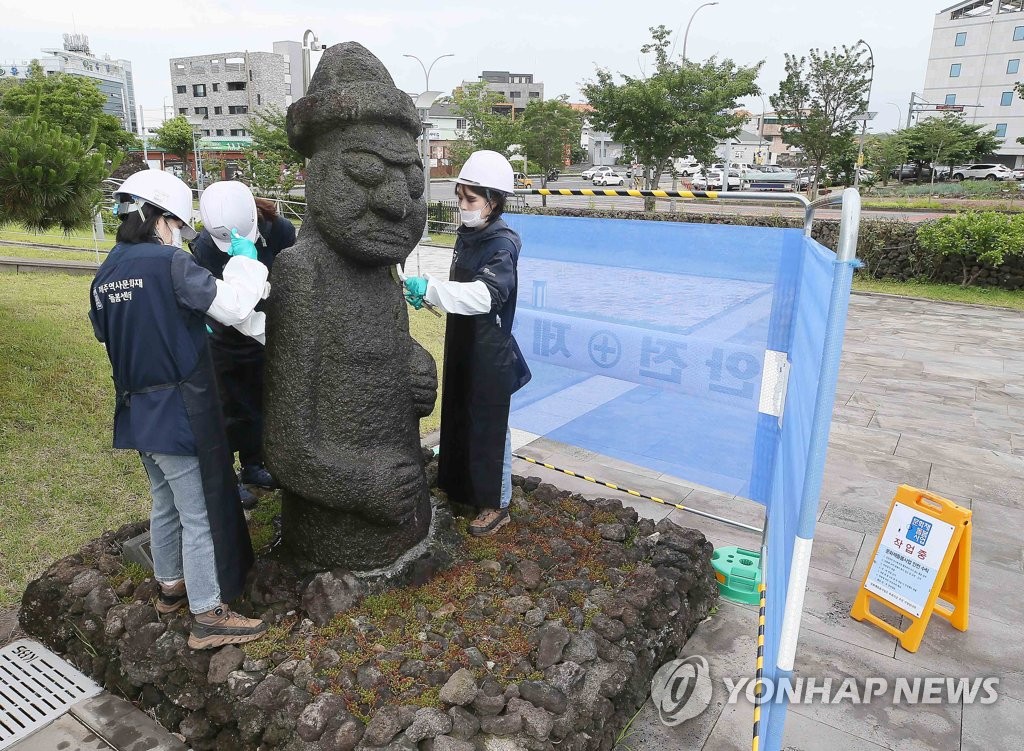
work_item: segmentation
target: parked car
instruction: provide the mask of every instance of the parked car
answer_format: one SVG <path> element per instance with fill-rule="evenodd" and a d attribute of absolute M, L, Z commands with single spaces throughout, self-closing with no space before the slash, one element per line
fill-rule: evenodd
<path fill-rule="evenodd" d="M 585 180 L 590 180 L 594 179 L 596 175 L 613 171 L 612 167 L 608 166 L 596 166 L 581 172 L 581 177 Z"/>
<path fill-rule="evenodd" d="M 722 170 L 711 169 L 707 171 L 707 175 L 699 175 L 693 178 L 692 184 L 695 189 L 702 190 L 721 190 L 722 186 Z M 729 190 L 740 190 L 742 184 L 740 173 L 736 170 L 729 170 Z"/>
<path fill-rule="evenodd" d="M 532 190 L 533 184 L 532 179 L 520 172 L 514 172 L 514 188 L 531 188 Z"/>
<path fill-rule="evenodd" d="M 976 164 L 954 167 L 952 174 L 952 180 L 986 179 L 989 180 L 1008 180 L 1013 178 L 1013 172 L 1007 166 L 1000 164 L 987 163 L 985 164 Z"/>
<path fill-rule="evenodd" d="M 597 173 L 593 179 L 593 185 L 603 185 L 601 186 L 616 185 L 621 186 L 625 184 L 625 178 L 616 172 L 612 171 Z"/>
<path fill-rule="evenodd" d="M 1024 180 L 1024 168 L 1017 168 L 1013 170 L 1013 179 L 1018 180 Z"/>

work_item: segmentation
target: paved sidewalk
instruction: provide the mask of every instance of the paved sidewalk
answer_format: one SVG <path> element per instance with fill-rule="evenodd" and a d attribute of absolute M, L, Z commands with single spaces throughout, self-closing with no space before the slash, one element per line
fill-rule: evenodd
<path fill-rule="evenodd" d="M 1000 676 L 1000 699 L 993 705 L 796 705 L 788 713 L 785 749 L 804 751 L 840 748 L 844 751 L 912 750 L 965 751 L 1017 748 L 1024 733 L 1024 645 L 1018 635 L 1024 613 L 1024 402 L 1023 313 L 879 296 L 855 295 L 851 304 L 796 667 L 797 676 L 884 677 L 940 675 L 954 677 Z M 933 618 L 918 653 L 908 653 L 880 629 L 852 620 L 848 614 L 898 483 L 932 490 L 974 510 L 970 630 L 959 633 L 941 618 Z M 666 749 L 744 750 L 751 748 L 752 708 L 747 702 L 727 706 L 722 678 L 754 675 L 757 609 L 724 602 L 716 615 L 701 625 L 684 652 L 708 658 L 716 690 L 710 710 L 675 729 L 662 725 L 649 701 L 619 748 L 647 751 Z M 538 439 L 519 450 L 526 455 L 758 527 L 762 518 L 761 507 L 586 451 Z M 654 520 L 669 516 L 680 524 L 701 529 L 715 545 L 758 545 L 757 535 L 624 494 L 620 499 Z M 590 496 L 609 496 L 613 491 L 517 460 L 513 471 L 539 477 Z"/>

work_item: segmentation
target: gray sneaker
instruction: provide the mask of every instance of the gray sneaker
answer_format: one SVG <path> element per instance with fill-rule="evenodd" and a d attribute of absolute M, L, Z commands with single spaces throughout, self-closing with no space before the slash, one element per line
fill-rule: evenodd
<path fill-rule="evenodd" d="M 231 644 L 243 644 L 258 639 L 266 633 L 268 625 L 261 620 L 246 618 L 233 612 L 227 605 L 223 604 L 214 609 L 203 613 L 195 614 L 188 642 L 190 648 L 198 650 L 215 648 Z"/>

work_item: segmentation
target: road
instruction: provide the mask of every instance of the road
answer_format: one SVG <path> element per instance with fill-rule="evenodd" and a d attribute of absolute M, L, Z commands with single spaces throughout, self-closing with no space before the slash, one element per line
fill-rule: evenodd
<path fill-rule="evenodd" d="M 657 211 L 701 214 L 712 213 L 726 215 L 803 217 L 803 208 L 795 206 L 749 204 L 735 204 L 720 202 L 711 203 L 698 199 L 657 199 Z M 546 206 L 597 209 L 639 211 L 643 209 L 643 199 L 627 197 L 547 196 Z M 876 219 L 916 223 L 945 216 L 947 212 L 901 211 L 864 209 L 862 213 L 862 219 Z M 431 183 L 431 200 L 455 200 L 455 181 L 434 179 Z M 558 181 L 547 184 L 550 189 L 588 189 L 594 187 L 591 182 L 575 176 L 563 176 Z M 839 209 L 826 208 L 816 211 L 816 218 L 839 219 L 840 213 Z M 529 206 L 542 206 L 542 196 L 527 196 L 526 201 Z M 665 180 L 661 187 L 665 189 L 671 189 L 671 183 Z M 538 178 L 533 187 L 540 188 L 540 182 Z M 771 195 L 766 193 L 766 201 Z"/>

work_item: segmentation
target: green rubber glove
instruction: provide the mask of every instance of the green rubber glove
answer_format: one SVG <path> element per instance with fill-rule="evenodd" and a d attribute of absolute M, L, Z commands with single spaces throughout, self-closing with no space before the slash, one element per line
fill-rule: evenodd
<path fill-rule="evenodd" d="M 255 244 L 251 241 L 239 235 L 237 229 L 233 228 L 231 234 L 231 244 L 228 250 L 229 256 L 244 256 L 253 260 L 257 260 L 257 250 Z"/>
<path fill-rule="evenodd" d="M 417 310 L 422 308 L 424 303 L 424 297 L 427 291 L 428 281 L 425 277 L 407 277 L 404 283 L 405 291 L 405 298 L 409 304 Z"/>

